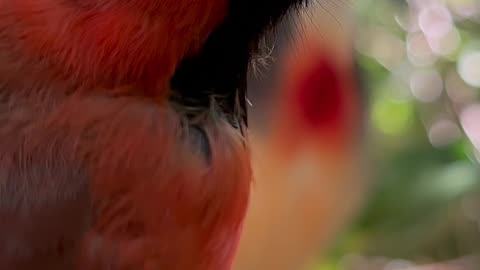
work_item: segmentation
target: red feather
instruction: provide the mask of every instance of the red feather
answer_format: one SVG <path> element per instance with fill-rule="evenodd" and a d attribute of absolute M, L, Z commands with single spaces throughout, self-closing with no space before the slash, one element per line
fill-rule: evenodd
<path fill-rule="evenodd" d="M 131 94 L 135 95 L 166 96 L 168 82 L 182 58 L 197 51 L 212 31 L 222 22 L 227 12 L 228 0 L 170 0 L 154 1 L 132 0 L 90 1 L 85 2 L 52 0 L 22 0 L 20 1 L 1 1 L 0 6 L 0 17 L 1 39 L 14 42 L 15 49 L 20 51 L 22 57 L 28 55 L 28 62 L 48 61 L 50 68 L 64 76 L 79 82 L 86 86 L 100 86 L 110 88 L 125 85 L 133 85 L 138 87 Z"/>
<path fill-rule="evenodd" d="M 230 270 L 247 205 L 251 176 L 248 151 L 245 146 L 243 135 L 215 112 L 202 119 L 201 126 L 211 143 L 211 158 L 206 158 L 201 145 L 195 142 L 199 136 L 180 113 L 164 102 L 168 92 L 168 82 L 180 60 L 198 50 L 209 34 L 226 17 L 228 0 L 113 0 L 109 1 L 23 0 L 0 1 L 0 110 L 2 145 L 0 149 L 0 163 L 4 177 L 0 178 L 0 239 L 13 239 L 0 242 L 0 269 L 28 270 L 32 269 L 135 270 L 167 269 L 172 270 Z M 66 221 L 65 211 L 76 209 L 79 213 Z"/>

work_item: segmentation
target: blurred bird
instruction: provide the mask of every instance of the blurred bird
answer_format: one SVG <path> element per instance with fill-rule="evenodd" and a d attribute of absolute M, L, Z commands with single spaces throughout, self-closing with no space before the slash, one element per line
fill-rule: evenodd
<path fill-rule="evenodd" d="M 244 235 L 240 242 L 239 253 L 235 260 L 235 270 L 294 270 L 305 269 L 321 256 L 335 239 L 335 235 L 353 218 L 362 201 L 366 186 L 362 150 L 364 119 L 363 97 L 359 93 L 359 78 L 356 71 L 351 39 L 353 28 L 346 13 L 336 13 L 337 18 L 344 17 L 342 27 L 332 23 L 331 19 L 322 15 L 321 8 L 312 7 L 300 20 L 286 22 L 287 36 L 293 35 L 293 41 L 289 47 L 281 36 L 276 38 L 278 51 L 274 56 L 276 64 L 280 66 L 269 78 L 274 81 L 270 95 L 261 97 L 257 105 L 253 96 L 252 118 L 266 112 L 258 108 L 267 105 L 266 100 L 276 100 L 270 110 L 267 118 L 263 118 L 251 130 L 251 137 L 254 178 L 253 191 L 245 225 Z M 270 123 L 267 128 L 259 128 L 265 121 Z M 258 88 L 269 84 L 257 83 Z"/>

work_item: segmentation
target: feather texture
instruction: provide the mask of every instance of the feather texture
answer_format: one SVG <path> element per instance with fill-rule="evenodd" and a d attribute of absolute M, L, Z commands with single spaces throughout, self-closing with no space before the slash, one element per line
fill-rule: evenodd
<path fill-rule="evenodd" d="M 226 105 L 214 97 L 220 94 L 236 95 L 242 88 L 246 70 L 242 66 L 248 62 L 250 46 L 279 12 L 261 4 L 255 25 L 240 25 L 249 18 L 239 16 L 247 11 L 241 2 L 222 0 L 83 0 L 0 0 L 0 169 L 0 269 L 28 270 L 32 269 L 133 270 L 229 270 L 239 239 L 248 201 L 251 178 L 248 146 L 239 130 L 245 125 L 240 121 L 234 121 L 237 104 Z M 195 102 L 195 121 L 186 113 L 187 99 L 205 100 L 209 103 Z M 237 56 L 224 62 L 225 50 L 211 50 L 230 47 L 229 52 Z M 214 75 L 224 63 L 226 73 Z M 234 39 L 230 31 L 242 29 Z M 174 98 L 180 92 L 181 100 Z"/>

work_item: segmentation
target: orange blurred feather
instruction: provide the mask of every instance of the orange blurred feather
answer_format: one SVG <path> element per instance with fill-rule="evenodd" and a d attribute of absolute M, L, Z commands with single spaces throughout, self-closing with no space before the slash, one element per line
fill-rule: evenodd
<path fill-rule="evenodd" d="M 303 270 L 321 255 L 335 238 L 335 236 L 352 217 L 361 203 L 366 186 L 363 172 L 362 143 L 362 110 L 357 80 L 353 65 L 352 43 L 349 37 L 350 28 L 342 28 L 345 32 L 338 34 L 338 26 L 334 25 L 318 13 L 313 17 L 305 16 L 297 28 L 305 30 L 295 35 L 293 44 L 280 59 L 279 80 L 275 82 L 277 93 L 271 116 L 272 126 L 264 133 L 257 133 L 254 126 L 251 133 L 254 185 L 244 231 L 234 269 L 239 270 L 265 269 L 286 270 Z"/>

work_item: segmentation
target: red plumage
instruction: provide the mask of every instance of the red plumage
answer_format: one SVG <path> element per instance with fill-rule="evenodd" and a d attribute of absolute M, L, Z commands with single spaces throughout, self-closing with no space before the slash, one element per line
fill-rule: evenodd
<path fill-rule="evenodd" d="M 145 1 L 122 0 L 102 1 L 30 0 L 0 0 L 0 137 L 0 166 L 2 170 L 0 185 L 0 269 L 97 270 L 157 269 L 182 270 L 224 270 L 230 267 L 241 229 L 247 203 L 251 178 L 248 150 L 240 133 L 228 123 L 219 112 L 213 110 L 198 121 L 210 144 L 210 157 L 205 156 L 198 134 L 189 122 L 166 101 L 169 81 L 181 59 L 197 51 L 210 33 L 227 16 L 227 0 L 179 0 Z"/>
<path fill-rule="evenodd" d="M 205 41 L 210 32 L 221 23 L 227 13 L 228 0 L 163 0 L 159 1 L 123 0 L 95 1 L 29 0 L 16 1 L 2 0 L 0 4 L 0 26 L 3 41 L 8 40 L 21 57 L 28 56 L 28 62 L 47 61 L 51 69 L 72 80 L 74 79 L 86 86 L 99 86 L 109 88 L 130 84 L 139 88 L 130 91 L 134 95 L 142 95 L 165 96 L 168 83 L 181 59 L 196 52 Z"/>

